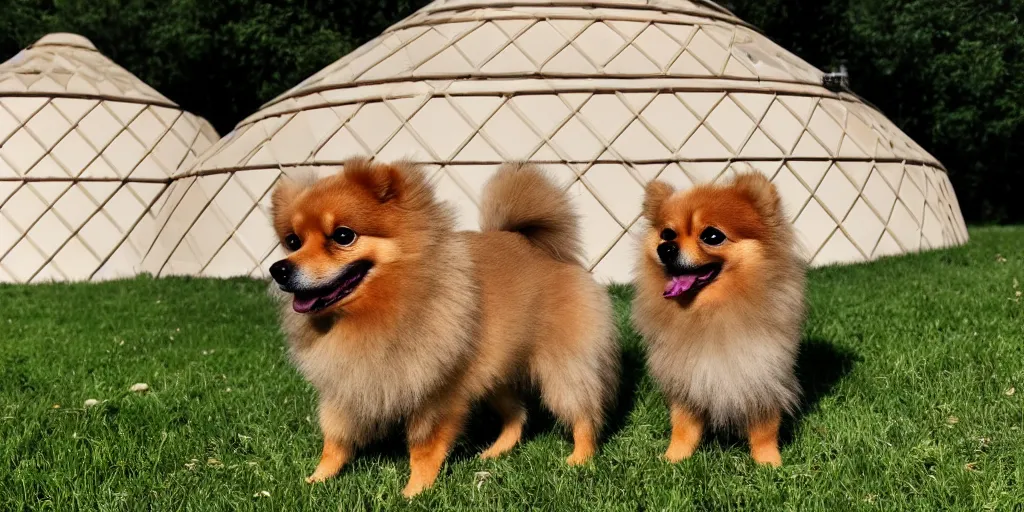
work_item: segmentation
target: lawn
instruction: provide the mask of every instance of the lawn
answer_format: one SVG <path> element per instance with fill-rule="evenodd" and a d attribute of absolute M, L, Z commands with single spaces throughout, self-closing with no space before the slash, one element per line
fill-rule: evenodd
<path fill-rule="evenodd" d="M 1024 270 L 1024 228 L 974 228 L 969 246 L 811 273 L 809 294 L 810 310 L 799 367 L 807 398 L 801 414 L 788 425 L 781 470 L 755 467 L 743 444 L 721 436 L 707 440 L 692 460 L 673 466 L 658 459 L 667 445 L 668 415 L 661 397 L 644 372 L 638 338 L 628 323 L 628 288 L 613 288 L 624 349 L 626 386 L 603 450 L 589 466 L 571 469 L 562 462 L 572 449 L 566 437 L 545 414 L 534 411 L 529 438 L 509 455 L 496 461 L 481 461 L 473 455 L 497 433 L 493 418 L 481 411 L 450 458 L 434 488 L 408 504 L 399 494 L 409 470 L 401 439 L 395 436 L 367 449 L 336 480 L 312 488 L 302 481 L 316 464 L 320 444 L 313 392 L 289 365 L 265 283 L 250 280 L 148 279 L 92 284 L 0 287 L 0 509 L 105 510 L 373 510 L 388 509 L 451 510 L 687 510 L 691 509 L 886 510 L 907 509 L 1020 510 L 1024 503 Z M 129 392 L 134 383 L 148 383 L 147 393 Z M 99 405 L 84 407 L 86 399 L 98 399 Z"/>

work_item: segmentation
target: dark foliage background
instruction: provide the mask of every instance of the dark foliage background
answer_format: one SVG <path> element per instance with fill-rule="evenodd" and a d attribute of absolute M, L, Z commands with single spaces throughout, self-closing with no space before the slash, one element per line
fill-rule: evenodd
<path fill-rule="evenodd" d="M 947 166 L 967 220 L 974 223 L 1024 222 L 1024 167 L 1020 163 L 1024 147 L 1024 0 L 735 0 L 721 2 L 790 50 L 822 69 L 844 64 L 850 69 L 852 88 L 873 103 Z M 185 108 L 210 120 L 222 134 L 266 101 L 358 46 L 427 2 L 415 0 L 0 0 L 0 59 L 5 59 L 48 32 L 69 30 L 89 37 L 103 52 Z"/>

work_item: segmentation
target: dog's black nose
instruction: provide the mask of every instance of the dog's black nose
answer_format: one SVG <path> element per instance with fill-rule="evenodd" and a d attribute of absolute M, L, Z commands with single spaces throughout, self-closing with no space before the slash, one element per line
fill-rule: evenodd
<path fill-rule="evenodd" d="M 291 277 L 293 273 L 294 265 L 288 260 L 286 259 L 275 262 L 270 268 L 270 274 L 277 283 L 281 285 L 285 285 Z"/>
<path fill-rule="evenodd" d="M 673 242 L 667 242 L 660 244 L 657 248 L 657 252 L 659 257 L 663 264 L 668 265 L 672 265 L 676 264 L 679 253 L 679 247 L 677 243 Z"/>

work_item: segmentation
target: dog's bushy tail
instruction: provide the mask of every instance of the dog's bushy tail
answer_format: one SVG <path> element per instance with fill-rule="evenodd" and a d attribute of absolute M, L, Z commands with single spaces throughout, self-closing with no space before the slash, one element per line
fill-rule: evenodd
<path fill-rule="evenodd" d="M 485 186 L 481 206 L 481 230 L 486 231 L 505 231 L 519 233 L 551 257 L 562 262 L 582 264 L 583 254 L 578 218 L 566 194 L 537 167 L 526 163 L 504 164 Z"/>

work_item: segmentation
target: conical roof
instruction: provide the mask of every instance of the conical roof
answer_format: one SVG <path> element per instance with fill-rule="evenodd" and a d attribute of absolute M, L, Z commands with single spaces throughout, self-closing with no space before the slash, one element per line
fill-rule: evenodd
<path fill-rule="evenodd" d="M 74 34 L 50 34 L 0 65 L 0 281 L 29 282 L 48 280 L 100 279 L 135 274 L 156 233 L 154 223 L 156 207 L 179 166 L 190 164 L 219 137 L 208 122 L 187 112 L 97 51 L 88 39 Z"/>
<path fill-rule="evenodd" d="M 628 279 L 634 241 L 627 233 L 638 228 L 643 185 L 657 177 L 684 187 L 728 177 L 736 169 L 752 166 L 769 175 L 778 187 L 810 261 L 816 265 L 869 260 L 879 256 L 962 243 L 968 234 L 946 174 L 940 163 L 858 96 L 823 87 L 823 73 L 785 50 L 720 6 L 702 0 L 607 0 L 596 2 L 536 0 L 437 0 L 265 105 L 192 165 L 178 185 L 182 204 L 164 217 L 178 228 L 164 231 L 145 260 L 148 272 L 265 275 L 266 265 L 281 255 L 266 215 L 267 191 L 281 173 L 309 166 L 330 173 L 348 156 L 369 154 L 385 160 L 409 156 L 431 167 L 440 194 L 458 204 L 462 227 L 476 227 L 481 186 L 503 160 L 526 159 L 542 164 L 568 188 L 584 220 L 584 241 L 589 267 L 604 280 Z"/>
<path fill-rule="evenodd" d="M 0 78 L 0 94 L 7 96 L 33 96 L 48 95 L 73 97 L 84 96 L 161 105 L 177 109 L 174 103 L 100 53 L 88 39 L 77 34 L 57 33 L 47 35 L 3 64 L 3 74 Z"/>

